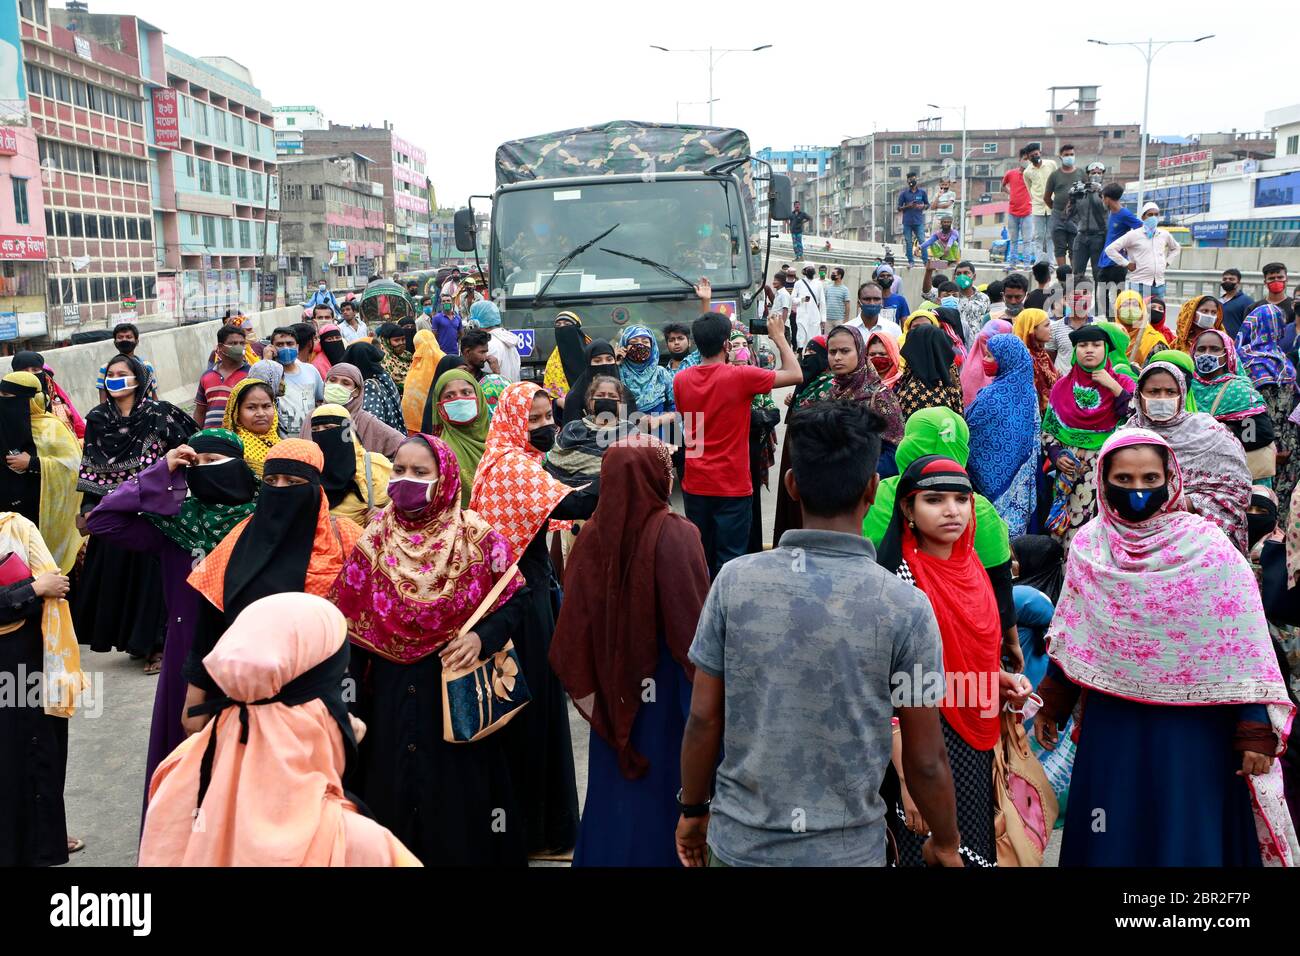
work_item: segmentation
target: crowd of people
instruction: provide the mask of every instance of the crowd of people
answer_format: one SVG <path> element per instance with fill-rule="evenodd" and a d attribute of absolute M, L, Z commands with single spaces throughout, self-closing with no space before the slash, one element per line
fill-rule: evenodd
<path fill-rule="evenodd" d="M 883 865 L 1037 865 L 1059 823 L 1062 865 L 1296 865 L 1297 774 L 1289 749 L 1300 654 L 1300 505 L 1296 505 L 1297 321 L 1284 265 L 1265 265 L 1266 300 L 1250 302 L 1235 269 L 1223 273 L 1223 296 L 1195 296 L 1168 317 L 1163 286 L 1143 273 L 1113 296 L 1092 280 L 1047 267 L 979 283 L 976 264 L 957 257 L 949 198 L 928 241 L 920 304 L 913 310 L 887 263 L 851 295 L 843 268 L 781 267 L 758 300 L 767 335 L 713 310 L 708 280 L 698 283 L 699 319 L 659 330 L 629 323 L 614 342 L 589 336 L 577 311 L 554 315 L 555 348 L 539 381 L 524 380 L 518 340 L 474 282 L 455 275 L 432 296 L 382 279 L 342 302 L 322 283 L 297 323 L 262 334 L 239 312 L 220 324 L 190 412 L 161 398 L 136 328 L 124 324 L 98 380 L 101 402 L 81 416 L 42 355 L 20 351 L 0 383 L 0 427 L 8 443 L 0 531 L 0 675 L 44 675 L 39 706 L 0 707 L 0 865 L 57 865 L 81 848 L 63 810 L 69 720 L 86 685 L 78 647 L 124 652 L 158 675 L 142 796 L 140 865 L 521 865 L 536 857 L 589 866 Z M 586 796 L 580 813 L 569 706 L 590 724 Z M 776 490 L 775 535 L 765 541 L 762 489 Z M 1142 253 L 1112 240 L 1109 256 Z"/>

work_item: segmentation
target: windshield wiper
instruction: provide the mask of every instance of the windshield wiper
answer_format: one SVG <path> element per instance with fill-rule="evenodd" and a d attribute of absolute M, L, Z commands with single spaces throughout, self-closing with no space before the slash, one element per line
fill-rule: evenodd
<path fill-rule="evenodd" d="M 678 280 L 694 293 L 697 285 L 665 265 L 647 258 L 617 251 L 605 247 L 601 247 L 602 252 L 630 260 L 650 267 L 664 275 Z"/>
<path fill-rule="evenodd" d="M 616 223 L 607 230 L 576 247 L 562 258 L 554 271 L 542 286 L 533 299 L 532 308 L 536 309 L 540 304 L 543 297 L 558 274 L 578 256 L 615 230 L 622 223 Z"/>

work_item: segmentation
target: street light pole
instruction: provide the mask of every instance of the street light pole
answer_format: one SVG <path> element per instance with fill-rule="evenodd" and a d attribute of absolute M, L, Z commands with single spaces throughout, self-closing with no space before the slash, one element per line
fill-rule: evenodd
<path fill-rule="evenodd" d="M 716 64 L 730 52 L 757 52 L 771 48 L 773 44 L 764 44 L 751 48 L 734 48 L 718 49 L 711 46 L 707 48 L 673 49 L 651 43 L 651 48 L 667 53 L 705 53 L 708 58 L 708 85 L 709 125 L 713 126 L 713 103 L 716 102 L 714 95 L 713 75 Z"/>
<path fill-rule="evenodd" d="M 700 105 L 706 105 L 706 101 L 676 101 L 676 121 L 680 124 L 680 106 L 685 105 L 689 106 Z M 712 103 L 717 101 L 712 99 L 707 102 L 711 110 Z"/>
<path fill-rule="evenodd" d="M 1139 213 L 1143 204 L 1145 189 L 1145 170 L 1149 139 L 1149 129 L 1148 125 L 1150 84 L 1152 64 L 1155 55 L 1168 46 L 1179 44 L 1195 44 L 1216 36 L 1212 34 L 1189 40 L 1155 41 L 1150 37 L 1144 44 L 1140 41 L 1106 41 L 1095 39 L 1088 39 L 1089 43 L 1105 46 L 1129 46 L 1135 48 L 1143 57 L 1146 63 L 1143 118 L 1140 133 L 1139 176 L 1137 202 Z"/>
<path fill-rule="evenodd" d="M 962 152 L 960 178 L 961 176 L 960 218 L 959 232 L 963 243 L 968 242 L 966 227 L 967 195 L 967 140 L 968 136 L 967 117 L 967 106 L 945 106 L 929 103 L 928 107 L 941 110 L 960 110 L 962 118 L 962 133 L 961 148 Z"/>

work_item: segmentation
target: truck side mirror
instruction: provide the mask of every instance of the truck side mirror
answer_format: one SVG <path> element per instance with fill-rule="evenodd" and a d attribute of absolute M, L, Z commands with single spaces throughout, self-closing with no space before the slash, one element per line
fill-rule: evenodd
<path fill-rule="evenodd" d="M 476 249 L 477 239 L 477 228 L 472 208 L 461 208 L 454 214 L 454 230 L 456 246 L 458 251 L 471 252 Z"/>
<path fill-rule="evenodd" d="M 792 186 L 790 178 L 785 174 L 771 173 L 768 189 L 770 212 L 770 219 L 777 221 L 788 221 L 793 214 L 792 203 Z"/>

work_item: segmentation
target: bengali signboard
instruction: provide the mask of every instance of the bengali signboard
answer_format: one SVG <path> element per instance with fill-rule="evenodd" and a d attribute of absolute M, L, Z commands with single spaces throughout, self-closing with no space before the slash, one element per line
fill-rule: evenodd
<path fill-rule="evenodd" d="M 47 242 L 45 237 L 39 236 L 26 236 L 0 235 L 0 259 L 9 260 L 43 260 L 47 258 Z"/>
<path fill-rule="evenodd" d="M 12 156 L 17 155 L 19 148 L 17 131 L 9 127 L 0 128 L 0 156 Z"/>
<path fill-rule="evenodd" d="M 161 148 L 172 149 L 179 149 L 181 145 L 181 138 L 177 105 L 177 91 L 169 88 L 153 88 L 152 92 L 153 120 L 156 145 Z"/>
<path fill-rule="evenodd" d="M 270 273 L 262 273 L 260 277 L 260 288 L 261 300 L 264 305 L 274 306 L 277 299 L 278 277 L 277 273 L 272 272 Z"/>
<path fill-rule="evenodd" d="M 0 341 L 6 341 L 13 340 L 18 338 L 18 321 L 16 313 L 12 312 L 0 312 Z"/>
<path fill-rule="evenodd" d="M 1212 150 L 1202 150 L 1159 158 L 1157 164 L 1159 169 L 1167 169 L 1207 162 L 1211 161 L 1213 156 Z"/>

